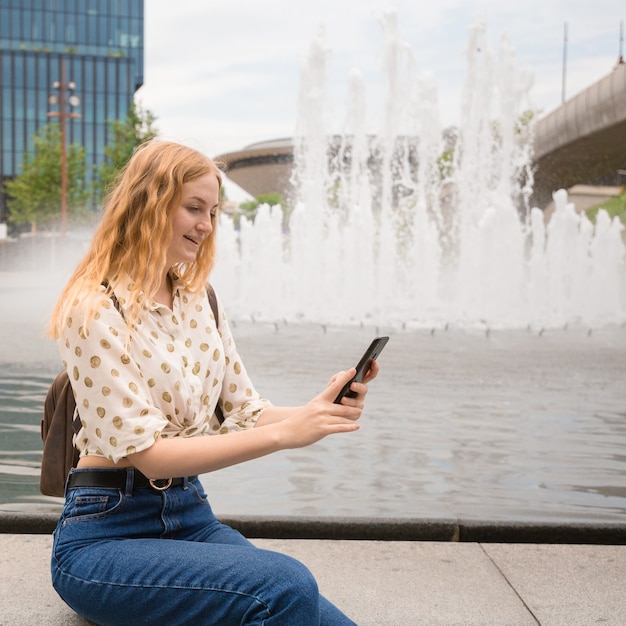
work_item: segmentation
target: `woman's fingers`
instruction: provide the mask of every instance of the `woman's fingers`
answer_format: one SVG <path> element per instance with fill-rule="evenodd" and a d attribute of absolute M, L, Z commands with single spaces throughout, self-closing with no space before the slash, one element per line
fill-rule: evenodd
<path fill-rule="evenodd" d="M 379 366 L 376 360 L 372 360 L 370 366 L 367 372 L 362 381 L 367 384 L 377 376 L 379 372 Z"/>

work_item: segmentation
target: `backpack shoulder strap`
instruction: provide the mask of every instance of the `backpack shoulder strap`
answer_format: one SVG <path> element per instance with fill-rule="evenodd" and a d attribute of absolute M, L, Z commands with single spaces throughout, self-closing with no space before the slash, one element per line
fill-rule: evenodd
<path fill-rule="evenodd" d="M 216 294 L 214 288 L 208 283 L 206 289 L 208 298 L 216 323 L 216 327 L 220 328 L 219 327 L 219 312 Z"/>
<path fill-rule="evenodd" d="M 126 319 L 120 303 L 112 289 L 109 292 L 109 296 L 115 308 L 120 314 L 123 320 L 126 321 Z M 109 283 L 107 279 L 102 281 L 101 285 L 105 287 L 105 290 L 109 291 Z"/>
<path fill-rule="evenodd" d="M 219 312 L 216 294 L 213 288 L 209 283 L 206 288 L 208 300 L 216 322 L 216 326 L 219 330 Z M 220 424 L 224 422 L 224 417 L 222 409 L 218 400 L 218 403 L 215 408 L 215 414 L 217 417 Z"/>

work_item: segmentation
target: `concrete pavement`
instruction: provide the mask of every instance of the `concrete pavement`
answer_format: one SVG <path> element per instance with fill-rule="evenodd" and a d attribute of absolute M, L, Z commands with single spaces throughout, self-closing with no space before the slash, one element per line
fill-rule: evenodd
<path fill-rule="evenodd" d="M 361 626 L 464 625 L 574 626 L 599 623 L 618 626 L 626 623 L 626 603 L 624 599 L 624 581 L 626 577 L 626 545 L 510 544 L 453 542 L 257 539 L 257 546 L 290 554 L 305 563 L 317 578 L 321 591 Z M 49 561 L 52 537 L 44 534 L 0 534 L 0 626 L 77 626 L 89 623 L 74 614 L 56 595 L 50 584 Z"/>

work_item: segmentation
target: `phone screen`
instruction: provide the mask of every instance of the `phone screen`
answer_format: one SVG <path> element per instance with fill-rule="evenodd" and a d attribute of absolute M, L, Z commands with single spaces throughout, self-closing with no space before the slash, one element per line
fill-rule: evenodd
<path fill-rule="evenodd" d="M 388 336 L 376 337 L 371 343 L 359 361 L 356 367 L 356 374 L 342 389 L 334 401 L 334 403 L 341 404 L 341 399 L 345 396 L 353 398 L 356 394 L 350 390 L 350 385 L 354 382 L 361 382 L 369 369 L 373 360 L 376 360 L 389 340 Z"/>

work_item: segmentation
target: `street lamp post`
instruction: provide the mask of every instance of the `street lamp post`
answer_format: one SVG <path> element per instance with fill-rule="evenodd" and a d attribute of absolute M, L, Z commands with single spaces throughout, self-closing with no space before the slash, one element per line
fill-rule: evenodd
<path fill-rule="evenodd" d="M 67 82 L 66 77 L 66 72 L 65 59 L 61 57 L 61 80 L 53 83 L 52 87 L 59 91 L 59 96 L 51 95 L 48 100 L 50 105 L 54 105 L 58 104 L 58 111 L 48 112 L 48 117 L 58 117 L 60 122 L 61 138 L 61 233 L 63 238 L 66 238 L 67 228 L 67 202 L 68 186 L 67 165 L 66 130 L 67 118 L 74 119 L 81 118 L 80 114 L 71 112 L 71 108 L 79 106 L 80 102 L 79 97 L 72 93 L 77 88 L 73 81 Z M 69 103 L 70 111 L 66 110 Z"/>

